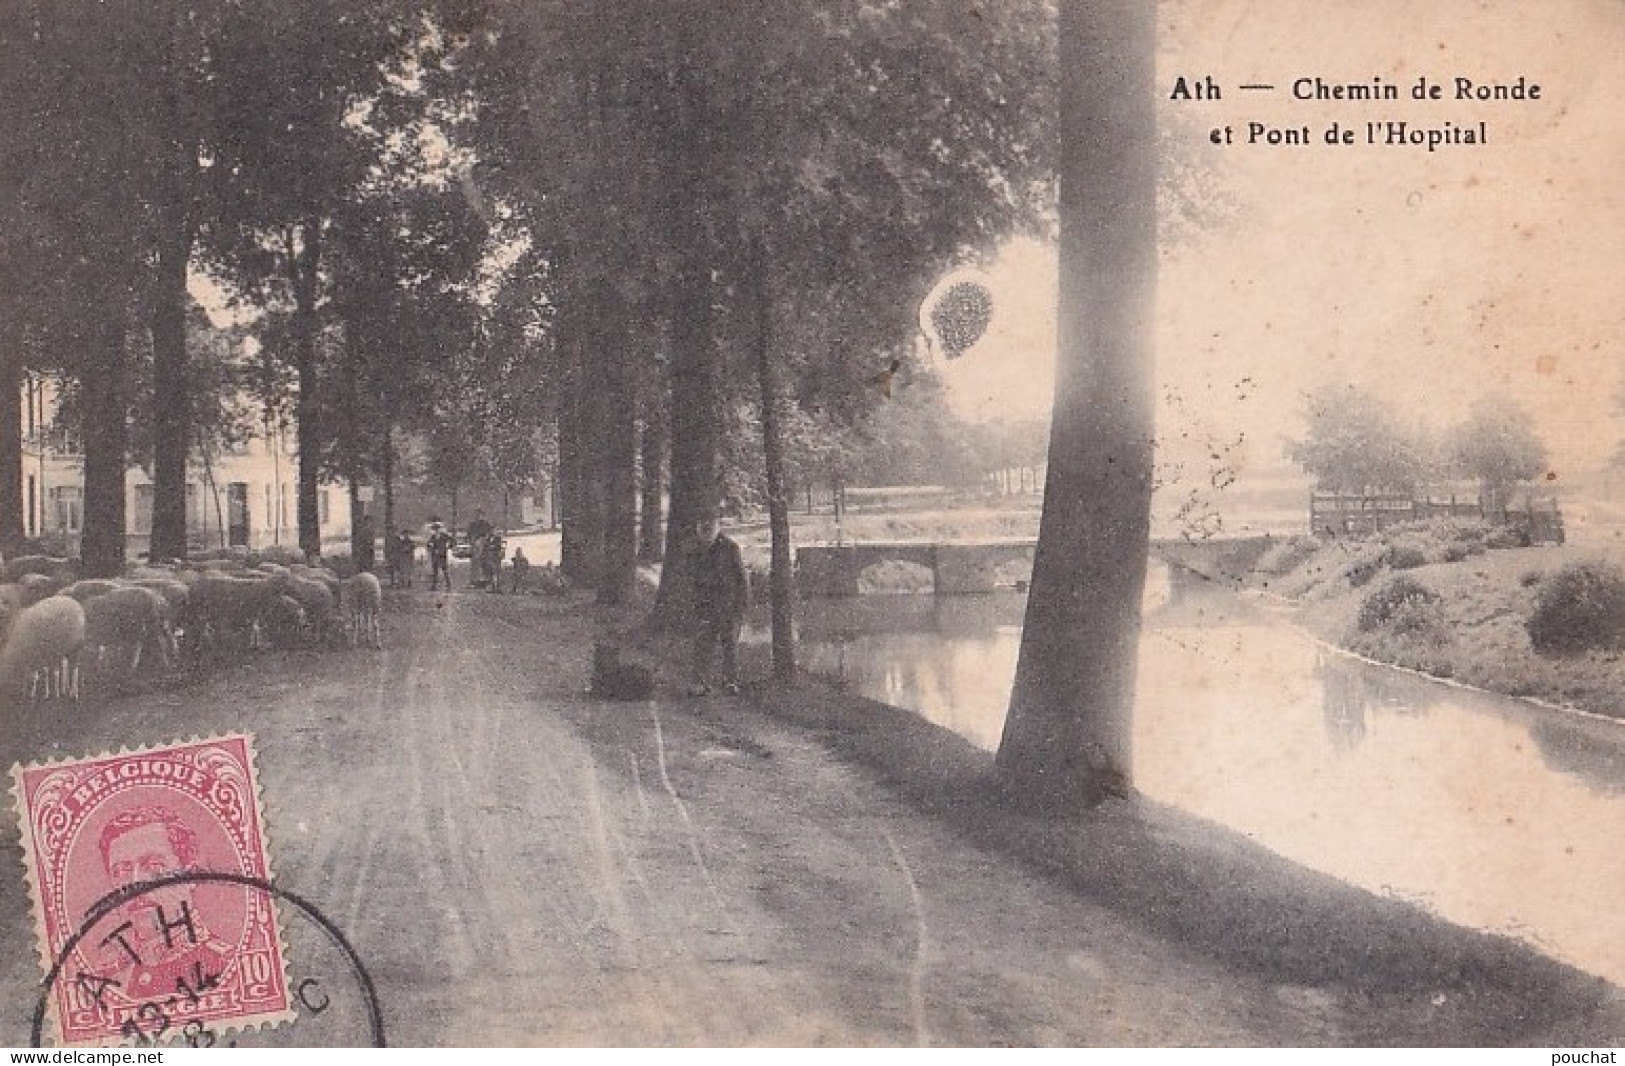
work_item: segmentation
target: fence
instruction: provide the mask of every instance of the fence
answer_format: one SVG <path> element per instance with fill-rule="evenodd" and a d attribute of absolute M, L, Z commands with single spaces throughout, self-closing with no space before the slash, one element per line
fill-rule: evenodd
<path fill-rule="evenodd" d="M 1462 501 L 1454 497 L 1440 500 L 1396 494 L 1359 495 L 1328 493 L 1312 493 L 1309 507 L 1310 529 L 1316 535 L 1330 536 L 1345 535 L 1358 536 L 1376 533 L 1394 526 L 1437 518 L 1458 518 L 1506 527 L 1529 543 L 1563 543 L 1565 538 L 1562 514 L 1555 497 L 1546 507 L 1537 507 L 1532 498 L 1526 498 L 1523 509 L 1509 507 L 1497 515 L 1488 514 L 1478 500 Z"/>

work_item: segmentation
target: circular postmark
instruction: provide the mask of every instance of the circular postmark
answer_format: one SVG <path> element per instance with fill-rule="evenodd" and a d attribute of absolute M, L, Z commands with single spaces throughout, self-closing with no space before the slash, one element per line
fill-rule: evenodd
<path fill-rule="evenodd" d="M 344 933 L 310 901 L 265 879 L 243 874 L 193 870 L 129 884 L 106 895 L 89 908 L 85 919 L 61 947 L 42 983 L 32 1020 L 31 1044 L 42 1047 L 53 1004 L 78 1003 L 88 1010 L 116 1010 L 118 1035 L 125 1042 L 144 1045 L 180 1041 L 192 1047 L 233 1046 L 385 1046 L 384 1021 L 371 977 Z M 269 982 L 274 975 L 252 973 L 254 955 L 221 951 L 218 938 L 196 916 L 206 908 L 193 905 L 198 892 L 213 890 L 244 896 L 248 908 L 283 905 L 282 935 L 300 966 L 287 980 L 291 1011 L 246 1027 L 211 1021 L 211 1003 L 226 997 L 226 984 L 236 991 L 262 977 Z M 137 939 L 132 914 L 158 914 L 157 938 Z M 85 965 L 87 947 L 95 945 L 116 959 L 112 965 Z"/>

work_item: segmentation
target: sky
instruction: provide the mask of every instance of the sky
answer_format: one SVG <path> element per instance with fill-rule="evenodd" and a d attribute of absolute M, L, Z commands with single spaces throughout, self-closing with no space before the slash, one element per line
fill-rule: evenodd
<path fill-rule="evenodd" d="M 1458 0 L 1364 0 L 1359 4 L 1327 4 L 1319 0 L 1164 0 L 1160 9 L 1159 91 L 1175 142 L 1211 194 L 1234 205 L 1223 223 L 1163 244 L 1158 300 L 1159 438 L 1165 453 L 1219 451 L 1236 468 L 1279 466 L 1284 440 L 1301 432 L 1302 393 L 1325 381 L 1349 382 L 1379 393 L 1407 418 L 1441 427 L 1463 416 L 1474 399 L 1494 391 L 1513 397 L 1533 414 L 1559 475 L 1600 466 L 1625 436 L 1621 343 L 1625 333 L 1625 181 L 1625 5 L 1613 0 L 1550 0 L 1521 4 Z M 968 416 L 1043 412 L 1054 369 L 1054 251 L 1025 242 L 1012 246 L 988 273 L 996 310 L 986 338 L 959 361 L 940 365 L 956 407 Z M 1324 144 L 1327 125 L 1353 126 L 1362 141 L 1367 121 L 1406 121 L 1414 128 L 1487 128 L 1486 143 L 1437 148 Z M 1401 100 L 1293 100 L 1293 82 L 1318 77 L 1328 84 L 1395 84 Z M 1213 145 L 1209 132 L 1229 125 L 1240 143 L 1251 121 L 1279 128 L 1311 128 L 1308 146 Z M 1454 101 L 1456 78 L 1542 87 L 1539 100 Z M 1219 99 L 1167 101 L 1180 75 L 1194 82 L 1211 75 L 1220 88 Z M 1444 100 L 1415 101 L 1409 93 L 1418 76 L 1445 85 Z M 1243 83 L 1275 85 L 1270 91 L 1240 89 Z"/>

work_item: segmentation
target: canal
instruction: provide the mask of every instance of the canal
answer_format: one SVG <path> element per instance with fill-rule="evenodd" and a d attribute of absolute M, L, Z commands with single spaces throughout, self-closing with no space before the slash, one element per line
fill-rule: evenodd
<path fill-rule="evenodd" d="M 1284 857 L 1378 893 L 1407 899 L 1456 924 L 1511 935 L 1557 958 L 1625 986 L 1625 769 L 1625 724 L 1602 722 L 1462 689 L 1351 659 L 1306 637 L 1280 614 L 1227 591 L 1156 569 L 1141 648 L 1134 759 L 1135 783 L 1145 795 L 1237 831 Z M 804 601 L 797 606 L 803 665 L 855 693 L 915 712 L 989 750 L 997 749 L 1018 650 L 1026 597 L 1013 592 L 981 596 L 892 595 Z M 746 640 L 767 638 L 759 620 L 748 626 Z"/>

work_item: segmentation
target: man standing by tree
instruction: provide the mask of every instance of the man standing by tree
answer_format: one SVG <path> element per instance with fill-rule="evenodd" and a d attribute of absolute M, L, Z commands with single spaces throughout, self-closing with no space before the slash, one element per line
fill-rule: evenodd
<path fill-rule="evenodd" d="M 739 544 L 720 532 L 714 519 L 695 524 L 692 550 L 692 569 L 698 625 L 695 647 L 694 678 L 689 695 L 700 696 L 710 694 L 711 666 L 719 644 L 721 649 L 724 687 L 729 694 L 738 693 L 737 647 L 740 630 L 749 600 L 749 581 Z"/>

